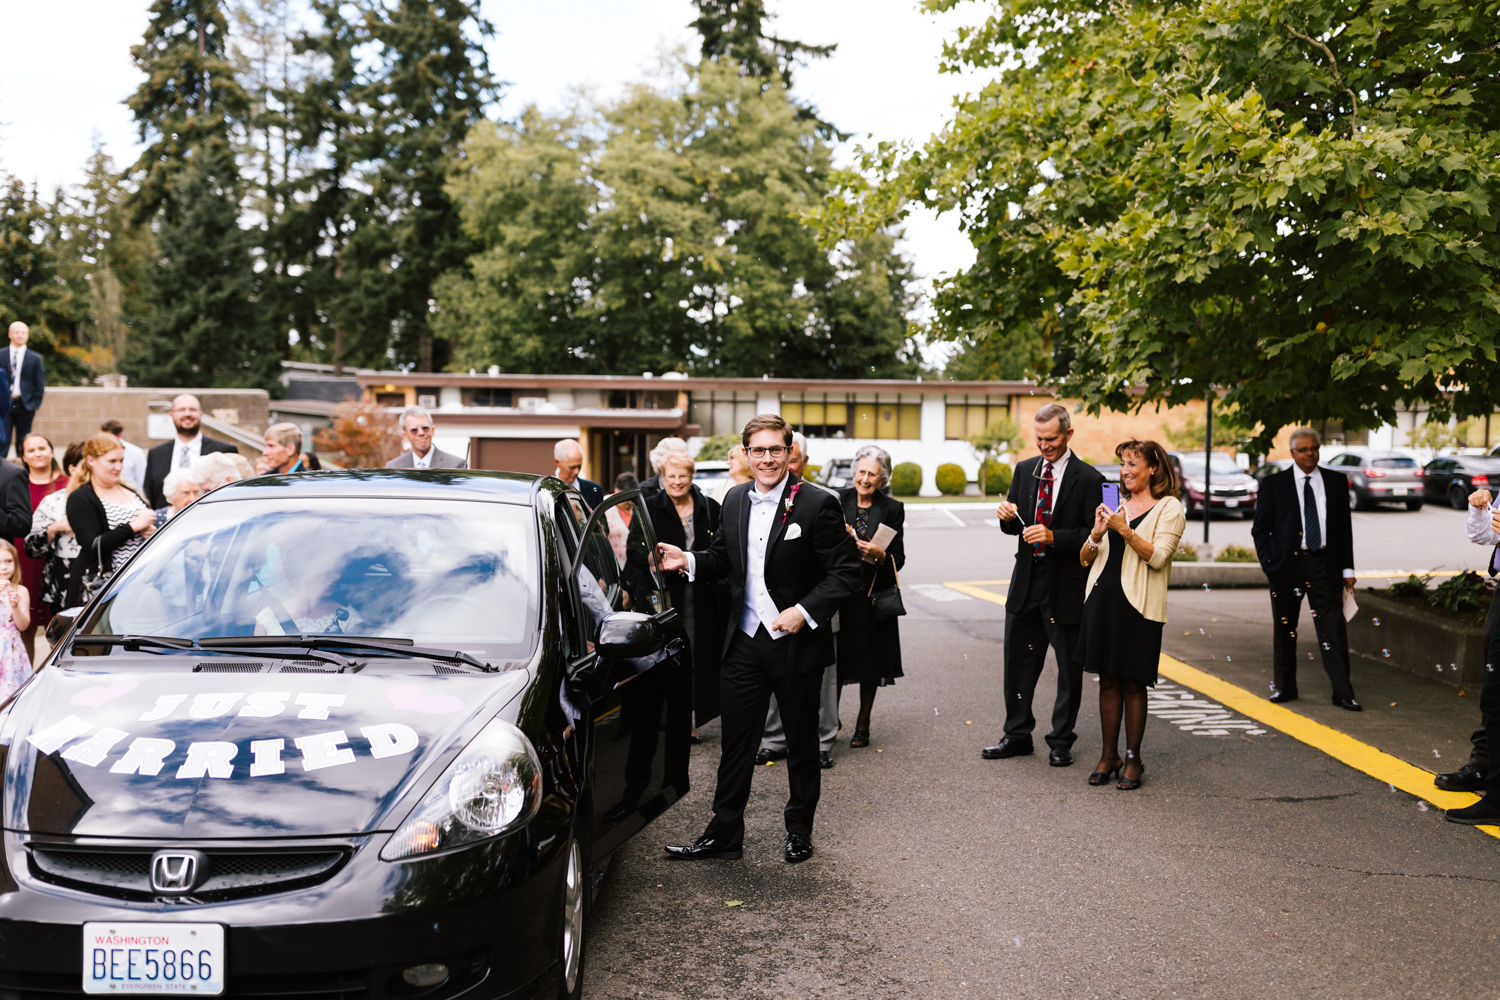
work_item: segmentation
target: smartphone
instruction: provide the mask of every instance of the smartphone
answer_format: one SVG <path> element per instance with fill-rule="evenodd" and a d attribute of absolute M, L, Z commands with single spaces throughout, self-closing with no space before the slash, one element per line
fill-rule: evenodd
<path fill-rule="evenodd" d="M 1103 502 L 1111 511 L 1118 510 L 1120 505 L 1120 484 L 1105 482 L 1102 487 L 1103 493 Z"/>

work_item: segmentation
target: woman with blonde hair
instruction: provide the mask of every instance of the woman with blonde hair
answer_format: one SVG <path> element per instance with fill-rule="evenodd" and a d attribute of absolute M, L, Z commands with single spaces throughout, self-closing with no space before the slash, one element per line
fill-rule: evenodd
<path fill-rule="evenodd" d="M 1086 585 L 1080 637 L 1073 660 L 1085 670 L 1099 675 L 1099 697 L 1103 744 L 1100 761 L 1088 779 L 1090 785 L 1101 786 L 1118 776 L 1118 790 L 1139 789 L 1145 768 L 1139 753 L 1147 716 L 1146 688 L 1156 683 L 1172 558 L 1187 524 L 1173 468 L 1164 449 L 1154 441 L 1129 440 L 1115 448 L 1120 465 L 1122 503 L 1117 511 L 1102 503 L 1096 510 L 1093 527 L 1079 554 L 1082 565 L 1091 569 Z M 1123 714 L 1127 748 L 1123 761 L 1118 755 L 1118 735 Z"/>
<path fill-rule="evenodd" d="M 65 606 L 78 606 L 84 602 L 83 578 L 91 570 L 107 576 L 124 564 L 155 530 L 156 514 L 135 491 L 122 481 L 124 450 L 118 438 L 101 432 L 87 440 L 69 486 L 66 515 L 80 548 L 80 557 L 74 561 Z"/>

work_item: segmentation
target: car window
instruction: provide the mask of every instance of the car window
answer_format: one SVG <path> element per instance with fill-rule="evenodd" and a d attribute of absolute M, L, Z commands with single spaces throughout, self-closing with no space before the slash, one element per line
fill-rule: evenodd
<path fill-rule="evenodd" d="M 1211 471 L 1214 476 L 1224 475 L 1243 474 L 1233 458 L 1221 452 L 1213 452 Z M 1184 455 L 1181 462 L 1184 474 L 1196 477 L 1203 477 L 1205 465 L 1203 454 Z"/>
<path fill-rule="evenodd" d="M 197 639 L 219 636 L 335 634 L 411 639 L 414 644 L 463 650 L 492 660 L 524 657 L 533 647 L 540 604 L 535 515 L 531 507 L 470 501 L 313 498 L 290 507 L 285 501 L 253 499 L 201 504 L 177 516 L 112 583 L 81 631 L 85 634 L 141 634 Z"/>
<path fill-rule="evenodd" d="M 1373 460 L 1371 464 L 1374 468 L 1389 469 L 1411 469 L 1416 467 L 1416 463 L 1413 459 L 1404 457 L 1397 457 L 1395 458 L 1381 458 Z"/>
<path fill-rule="evenodd" d="M 609 611 L 633 611 L 649 614 L 661 613 L 669 606 L 669 600 L 660 582 L 659 559 L 649 517 L 636 491 L 609 496 L 592 517 L 583 544 L 584 565 L 601 580 L 613 579 L 613 587 L 602 587 Z"/>

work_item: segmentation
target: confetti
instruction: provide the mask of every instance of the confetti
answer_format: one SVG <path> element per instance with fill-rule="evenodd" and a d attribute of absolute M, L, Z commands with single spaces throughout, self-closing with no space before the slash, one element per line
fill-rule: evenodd
<path fill-rule="evenodd" d="M 725 905 L 729 907 L 738 907 L 743 905 L 742 900 L 728 900 L 730 901 L 725 901 Z"/>
<path fill-rule="evenodd" d="M 1390 702 L 1390 707 L 1397 707 L 1398 703 L 1396 702 L 1392 702 L 1391 704 Z"/>
<path fill-rule="evenodd" d="M 973 724 L 972 720 L 968 720 L 964 723 L 967 725 L 971 725 Z"/>

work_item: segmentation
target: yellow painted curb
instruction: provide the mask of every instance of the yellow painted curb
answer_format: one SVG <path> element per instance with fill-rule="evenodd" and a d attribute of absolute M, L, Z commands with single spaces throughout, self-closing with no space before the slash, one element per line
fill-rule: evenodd
<path fill-rule="evenodd" d="M 969 596 L 1004 606 L 1006 600 L 1005 595 L 991 592 L 980 588 L 992 586 L 1008 586 L 1010 580 L 944 582 L 943 586 Z"/>
<path fill-rule="evenodd" d="M 1162 676 L 1214 699 L 1230 709 L 1292 737 L 1380 781 L 1443 809 L 1467 806 L 1479 800 L 1477 794 L 1442 791 L 1434 786 L 1432 773 L 1279 705 L 1162 653 L 1158 670 Z M 1500 826 L 1480 826 L 1480 830 L 1500 839 Z"/>

